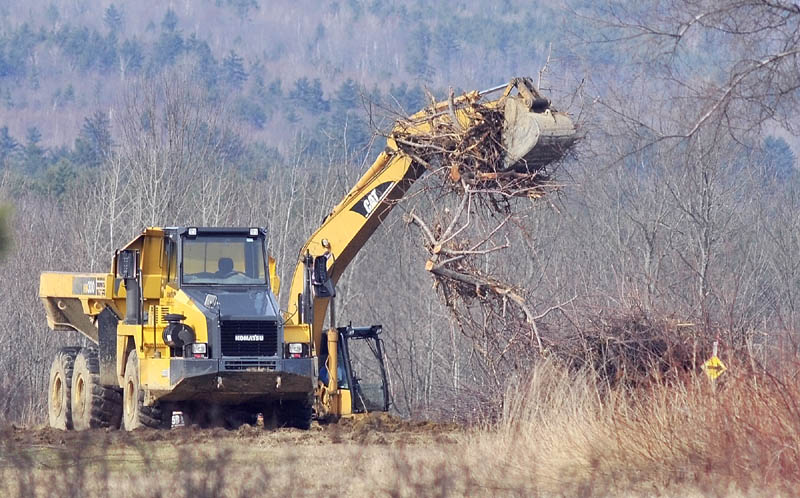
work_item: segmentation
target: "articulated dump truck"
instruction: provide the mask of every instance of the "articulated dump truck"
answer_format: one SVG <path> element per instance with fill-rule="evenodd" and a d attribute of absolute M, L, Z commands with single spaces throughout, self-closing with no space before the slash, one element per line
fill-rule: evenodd
<path fill-rule="evenodd" d="M 260 413 L 267 426 L 309 427 L 313 417 L 333 419 L 389 409 L 390 402 L 380 325 L 362 327 L 338 326 L 335 311 L 336 284 L 349 263 L 413 182 L 425 173 L 425 168 L 401 150 L 391 134 L 384 152 L 329 215 L 301 249 L 288 291 L 288 310 L 279 308 L 280 279 L 268 250 L 268 231 L 259 227 L 182 227 L 148 228 L 113 255 L 109 273 L 43 272 L 39 291 L 50 329 L 80 331 L 93 346 L 64 348 L 56 353 L 50 370 L 48 405 L 50 426 L 65 430 L 84 430 L 95 427 L 170 428 L 173 412 L 182 412 L 185 425 L 202 425 L 254 423 Z M 437 104 L 409 118 L 401 132 L 425 134 L 435 119 L 458 119 L 464 127 L 477 117 L 465 105 L 484 100 L 486 95 L 505 89 L 499 99 L 484 104 L 505 111 L 504 139 L 509 167 L 528 162 L 540 165 L 558 159 L 575 140 L 575 128 L 566 114 L 556 111 L 535 90 L 528 79 L 514 79 L 510 84 Z"/>

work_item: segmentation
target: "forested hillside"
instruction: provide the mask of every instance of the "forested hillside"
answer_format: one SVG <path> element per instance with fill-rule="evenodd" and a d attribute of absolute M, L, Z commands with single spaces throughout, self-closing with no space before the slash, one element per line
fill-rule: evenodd
<path fill-rule="evenodd" d="M 445 2 L 358 0 L 331 2 L 235 0 L 111 2 L 95 0 L 40 1 L 0 3 L 0 201 L 10 237 L 0 267 L 0 421 L 42 422 L 48 366 L 57 347 L 82 341 L 77 335 L 49 332 L 37 295 L 39 271 L 107 271 L 112 253 L 148 225 L 267 225 L 271 250 L 287 280 L 303 242 L 385 145 L 381 136 L 396 117 L 417 111 L 435 96 L 505 84 L 512 76 L 531 75 L 557 108 L 572 112 L 584 139 L 553 175 L 559 191 L 543 201 L 516 200 L 514 218 L 499 231 L 511 249 L 485 258 L 485 265 L 511 281 L 532 310 L 542 345 L 489 321 L 475 320 L 470 330 L 455 322 L 425 269 L 424 241 L 404 216 L 416 210 L 445 215 L 435 196 L 423 190 L 401 204 L 361 252 L 340 282 L 339 315 L 360 323 L 384 324 L 395 408 L 400 414 L 470 420 L 499 416 L 505 388 L 539 358 L 568 351 L 595 352 L 604 338 L 621 336 L 620 356 L 643 331 L 666 330 L 679 342 L 705 352 L 714 336 L 740 360 L 765 360 L 778 351 L 789 354 L 800 330 L 800 177 L 794 146 L 797 142 L 799 13 L 793 4 L 781 2 L 617 2 L 596 7 L 592 2 Z M 500 312 L 471 308 L 481 316 Z"/>
<path fill-rule="evenodd" d="M 513 75 L 534 73 L 547 57 L 549 42 L 558 37 L 561 18 L 551 7 L 523 10 L 521 3 L 503 2 L 486 6 L 471 1 L 451 5 L 423 2 L 348 1 L 344 2 L 259 2 L 255 0 L 114 3 L 83 1 L 9 3 L 0 10 L 0 98 L 4 112 L 0 128 L 0 159 L 18 162 L 22 172 L 41 180 L 42 188 L 59 190 L 72 171 L 96 165 L 115 140 L 114 111 L 126 86 L 137 79 L 155 77 L 180 66 L 207 92 L 206 99 L 229 110 L 256 156 L 234 157 L 236 163 L 270 160 L 269 148 L 286 155 L 298 139 L 313 154 L 325 155 L 331 140 L 361 155 L 381 121 L 377 106 L 413 113 L 427 101 L 423 88 L 441 92 L 449 85 L 473 89 L 499 84 Z"/>

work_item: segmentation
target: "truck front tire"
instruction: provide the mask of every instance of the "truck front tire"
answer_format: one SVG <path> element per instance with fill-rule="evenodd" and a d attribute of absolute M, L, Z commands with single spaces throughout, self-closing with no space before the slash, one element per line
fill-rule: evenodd
<path fill-rule="evenodd" d="M 171 424 L 171 414 L 162 410 L 158 403 L 151 406 L 144 406 L 144 393 L 140 386 L 139 361 L 135 350 L 129 353 L 125 371 L 123 389 L 123 426 L 126 431 L 131 431 L 141 427 L 147 427 L 156 429 L 169 428 Z"/>

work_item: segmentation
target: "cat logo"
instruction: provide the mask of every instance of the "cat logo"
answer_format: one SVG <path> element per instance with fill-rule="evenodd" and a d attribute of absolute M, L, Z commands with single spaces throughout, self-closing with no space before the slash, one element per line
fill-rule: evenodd
<path fill-rule="evenodd" d="M 366 218 L 370 215 L 386 196 L 395 184 L 395 182 L 384 182 L 376 187 L 356 202 L 351 210 L 360 214 Z"/>

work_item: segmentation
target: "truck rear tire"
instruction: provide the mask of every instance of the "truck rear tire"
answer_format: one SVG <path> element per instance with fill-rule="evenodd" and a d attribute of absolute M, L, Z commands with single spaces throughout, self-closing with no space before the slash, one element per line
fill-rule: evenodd
<path fill-rule="evenodd" d="M 71 410 L 74 429 L 80 431 L 92 428 L 105 427 L 119 428 L 122 408 L 121 401 L 121 396 L 117 389 L 101 385 L 99 381 L 99 363 L 98 354 L 95 348 L 81 348 L 75 359 L 73 367 L 71 394 Z"/>
<path fill-rule="evenodd" d="M 126 431 L 131 431 L 143 427 L 158 429 L 171 428 L 171 413 L 162 410 L 158 402 L 151 406 L 144 406 L 144 392 L 140 387 L 139 362 L 135 349 L 129 353 L 125 371 L 123 389 L 123 426 Z"/>
<path fill-rule="evenodd" d="M 73 430 L 73 424 L 71 405 L 71 392 L 74 361 L 80 347 L 67 347 L 61 349 L 57 352 L 51 365 L 48 388 L 48 417 L 50 427 L 62 430 Z"/>

